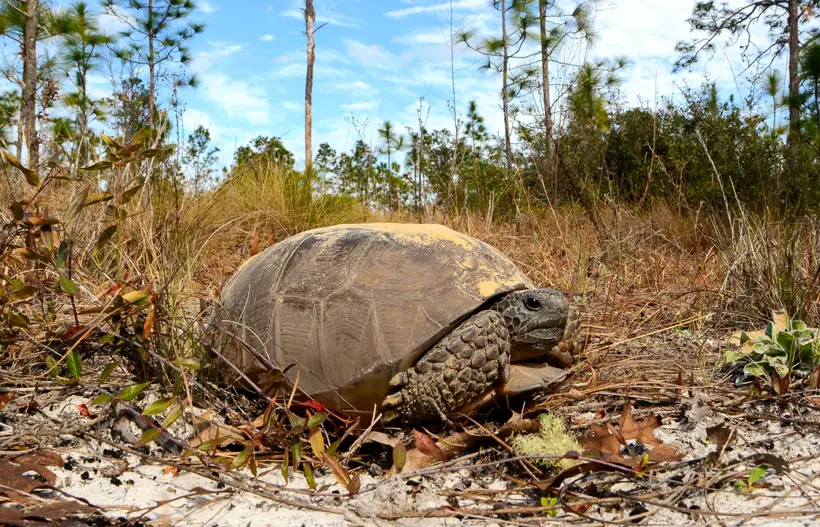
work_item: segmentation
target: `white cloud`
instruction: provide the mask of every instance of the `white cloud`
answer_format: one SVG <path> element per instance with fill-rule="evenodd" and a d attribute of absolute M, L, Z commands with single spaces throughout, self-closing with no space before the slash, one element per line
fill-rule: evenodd
<path fill-rule="evenodd" d="M 301 110 L 303 109 L 303 105 L 301 105 L 292 101 L 284 101 L 282 104 L 283 108 L 290 111 L 296 111 Z"/>
<path fill-rule="evenodd" d="M 394 55 L 380 46 L 376 45 L 367 45 L 355 40 L 347 40 L 346 43 L 348 56 L 363 67 L 391 70 L 396 69 L 399 65 L 399 59 Z"/>
<path fill-rule="evenodd" d="M 434 12 L 448 12 L 451 8 L 450 2 L 427 5 L 420 5 L 396 10 L 388 11 L 385 15 L 392 18 L 403 18 L 409 16 L 429 13 Z M 473 10 L 484 9 L 488 7 L 488 2 L 485 0 L 457 0 L 452 2 L 452 10 Z"/>
<path fill-rule="evenodd" d="M 442 31 L 431 31 L 433 30 L 404 35 L 393 37 L 393 41 L 399 43 L 413 45 L 420 45 L 429 44 L 440 45 L 444 44 L 449 45 L 450 39 L 450 35 Z"/>
<path fill-rule="evenodd" d="M 201 73 L 211 68 L 216 59 L 220 59 L 239 52 L 244 48 L 239 44 L 230 44 L 219 41 L 209 41 L 208 43 L 212 49 L 208 51 L 200 51 L 193 55 L 193 59 L 190 65 L 190 69 L 195 73 Z"/>
<path fill-rule="evenodd" d="M 336 12 L 330 9 L 327 4 L 323 4 L 318 2 L 315 8 L 316 16 L 316 22 L 320 24 L 327 23 L 327 24 L 350 28 L 358 28 L 362 25 L 359 20 L 351 16 Z M 304 20 L 304 14 L 303 10 L 304 2 L 300 0 L 292 1 L 292 7 L 282 12 L 280 16 Z"/>
<path fill-rule="evenodd" d="M 266 42 L 270 42 L 274 40 L 275 40 L 275 36 L 272 34 L 264 34 L 259 37 L 259 40 Z"/>
<path fill-rule="evenodd" d="M 126 21 L 134 23 L 134 18 L 131 12 L 126 11 L 115 5 L 108 8 L 98 16 L 98 23 L 101 31 L 107 34 L 114 35 L 130 29 L 130 27 Z"/>
<path fill-rule="evenodd" d="M 201 90 L 204 96 L 218 107 L 228 116 L 235 119 L 243 120 L 251 124 L 260 125 L 271 122 L 270 106 L 266 92 L 263 87 L 251 85 L 244 81 L 238 81 L 223 73 L 207 72 L 202 75 Z"/>
<path fill-rule="evenodd" d="M 376 108 L 377 103 L 373 101 L 362 101 L 360 102 L 344 104 L 339 107 L 345 111 L 358 112 L 371 110 Z"/>
<path fill-rule="evenodd" d="M 365 82 L 357 80 L 358 81 L 347 82 L 335 85 L 331 88 L 335 92 L 341 92 L 353 96 L 370 96 L 378 94 L 379 90 L 373 86 Z"/>
<path fill-rule="evenodd" d="M 208 14 L 214 13 L 217 9 L 211 2 L 204 0 L 200 0 L 200 1 L 198 5 L 200 9 L 203 13 Z"/>

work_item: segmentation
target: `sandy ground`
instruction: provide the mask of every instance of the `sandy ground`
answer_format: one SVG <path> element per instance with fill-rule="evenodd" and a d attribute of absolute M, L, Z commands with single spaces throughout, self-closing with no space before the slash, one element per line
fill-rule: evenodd
<path fill-rule="evenodd" d="M 278 463 L 260 464 L 257 479 L 246 471 L 232 472 L 204 468 L 201 464 L 180 465 L 180 459 L 152 444 L 138 451 L 126 446 L 109 425 L 89 428 L 77 405 L 88 402 L 96 393 L 75 388 L 21 392 L 17 401 L 38 401 L 38 410 L 27 415 L 13 412 L 10 404 L 0 418 L 0 439 L 17 438 L 19 442 L 59 453 L 64 466 L 51 468 L 56 477 L 54 488 L 101 508 L 98 513 L 74 523 L 62 523 L 70 526 L 132 524 L 222 527 L 389 525 L 438 526 L 469 525 L 599 525 L 625 523 L 644 525 L 799 526 L 820 524 L 820 395 L 803 392 L 779 399 L 750 400 L 741 389 L 682 388 L 678 396 L 657 401 L 644 394 L 629 393 L 637 419 L 652 412 L 662 416 L 662 425 L 654 431 L 654 438 L 677 448 L 684 459 L 647 469 L 640 478 L 596 469 L 566 479 L 560 486 L 563 502 L 577 508 L 557 510 L 553 517 L 540 507 L 540 498 L 546 494 L 530 486 L 515 486 L 524 476 L 500 461 L 507 455 L 491 449 L 447 461 L 445 472 L 436 464 L 423 475 L 384 476 L 385 467 L 364 466 L 357 470 L 361 478 L 360 491 L 351 497 L 328 470 L 316 469 L 317 491 L 310 490 L 303 475 L 297 472 L 285 483 Z M 575 400 L 568 399 L 555 411 L 582 435 L 606 406 L 610 422 L 616 422 L 627 394 L 616 391 Z M 739 491 L 735 482 L 746 478 L 750 470 L 764 464 L 769 468 L 750 494 Z M 685 337 L 676 337 L 644 347 L 667 358 Z M 178 423 L 171 431 L 181 441 L 193 439 L 193 426 Z M 496 460 L 500 464 L 475 468 L 473 464 Z M 721 432 L 730 440 L 724 446 L 718 438 Z"/>
<path fill-rule="evenodd" d="M 107 432 L 102 432 L 102 441 L 78 434 L 62 434 L 53 449 L 61 454 L 65 466 L 53 469 L 60 490 L 102 508 L 110 522 L 122 517 L 155 525 L 205 526 L 268 526 L 419 525 L 424 526 L 509 524 L 504 520 L 464 514 L 457 518 L 426 518 L 422 516 L 457 507 L 464 509 L 485 509 L 538 504 L 530 493 L 517 491 L 503 493 L 493 505 L 484 499 L 470 499 L 479 489 L 502 491 L 511 487 L 510 483 L 492 472 L 471 470 L 467 463 L 462 470 L 412 477 L 361 474 L 361 491 L 351 498 L 330 474 L 317 473 L 318 492 L 310 491 L 302 474 L 294 474 L 286 484 L 278 466 L 261 467 L 257 480 L 245 471 L 237 479 L 212 471 L 211 478 L 184 470 L 177 473 L 161 462 L 151 462 L 111 446 Z M 771 470 L 760 480 L 761 487 L 747 496 L 728 484 L 716 491 L 696 493 L 686 486 L 717 474 L 709 474 L 692 465 L 652 478 L 615 482 L 600 474 L 586 474 L 572 484 L 576 490 L 594 481 L 599 487 L 608 482 L 608 496 L 637 496 L 668 487 L 669 493 L 661 493 L 641 505 L 633 501 L 615 506 L 595 505 L 584 512 L 588 519 L 561 510 L 554 517 L 523 518 L 512 523 L 552 523 L 591 524 L 622 521 L 632 515 L 644 513 L 641 525 L 815 525 L 820 519 L 820 455 L 819 412 L 804 413 L 792 424 L 771 418 L 754 421 L 713 410 L 705 392 L 681 400 L 679 414 L 655 431 L 655 437 L 686 452 L 683 462 L 718 455 L 719 447 L 708 440 L 708 430 L 721 425 L 733 429 L 735 438 L 720 456 L 727 466 L 754 455 L 773 454 L 786 462 L 781 471 Z M 76 405 L 89 399 L 74 395 L 41 408 L 49 421 L 68 423 L 79 419 Z M 787 408 L 769 402 L 756 410 L 763 415 L 795 420 Z M 151 455 L 169 456 L 154 446 Z M 591 413 L 577 415 L 576 419 L 592 418 Z M 738 471 L 754 465 L 737 464 Z"/>

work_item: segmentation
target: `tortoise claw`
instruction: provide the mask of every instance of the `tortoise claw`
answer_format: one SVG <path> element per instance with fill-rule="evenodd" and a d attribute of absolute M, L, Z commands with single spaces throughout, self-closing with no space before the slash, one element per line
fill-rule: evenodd
<path fill-rule="evenodd" d="M 403 402 L 403 397 L 401 393 L 397 393 L 395 394 L 389 395 L 383 400 L 382 405 L 384 407 L 395 407 L 400 406 Z"/>
<path fill-rule="evenodd" d="M 394 410 L 389 410 L 383 413 L 383 422 L 388 423 L 392 422 L 398 419 L 401 415 L 398 411 Z"/>
<path fill-rule="evenodd" d="M 389 382 L 389 386 L 393 388 L 397 388 L 402 387 L 408 384 L 408 376 L 406 372 L 400 372 L 391 378 Z"/>

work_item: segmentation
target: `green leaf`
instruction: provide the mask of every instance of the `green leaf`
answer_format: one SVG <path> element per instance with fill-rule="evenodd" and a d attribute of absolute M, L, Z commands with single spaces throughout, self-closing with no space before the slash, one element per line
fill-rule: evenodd
<path fill-rule="evenodd" d="M 66 213 L 66 221 L 69 221 L 76 217 L 86 205 L 85 204 L 88 195 L 89 189 L 88 187 L 83 187 L 74 193 L 70 199 Z"/>
<path fill-rule="evenodd" d="M 199 370 L 201 368 L 201 364 L 199 359 L 194 357 L 183 357 L 174 361 L 174 363 L 181 367 L 183 367 L 193 371 Z"/>
<path fill-rule="evenodd" d="M 67 369 L 70 375 L 76 379 L 79 379 L 82 373 L 82 360 L 80 355 L 76 349 L 74 349 L 67 355 L 66 362 Z"/>
<path fill-rule="evenodd" d="M 110 148 L 114 148 L 118 150 L 122 149 L 124 147 L 114 139 L 110 137 L 105 134 L 100 134 L 101 139 L 106 146 Z"/>
<path fill-rule="evenodd" d="M 82 170 L 89 171 L 94 171 L 107 169 L 112 167 L 113 163 L 109 161 L 105 161 L 100 161 L 89 166 L 83 167 L 82 166 Z"/>
<path fill-rule="evenodd" d="M 118 225 L 111 225 L 102 231 L 97 241 L 96 246 L 98 250 L 102 248 L 109 239 L 114 235 L 118 228 Z"/>
<path fill-rule="evenodd" d="M 11 212 L 13 217 L 15 221 L 20 221 L 24 218 L 25 214 L 24 204 L 20 202 L 13 202 L 8 206 Z"/>
<path fill-rule="evenodd" d="M 307 485 L 313 490 L 317 490 L 314 474 L 311 465 L 308 463 L 303 463 L 303 471 Z"/>
<path fill-rule="evenodd" d="M 327 417 L 326 413 L 318 413 L 313 415 L 308 419 L 307 424 L 307 428 L 312 428 L 320 426 L 324 422 Z"/>
<path fill-rule="evenodd" d="M 282 462 L 281 472 L 284 480 L 286 486 L 288 482 L 289 466 L 289 456 L 290 450 L 285 448 L 284 454 L 284 458 Z"/>
<path fill-rule="evenodd" d="M 6 162 L 12 165 L 23 173 L 28 184 L 32 186 L 37 186 L 39 183 L 39 175 L 34 171 L 23 166 L 21 162 L 16 157 L 5 151 L 0 151 L 0 155 L 4 158 Z"/>
<path fill-rule="evenodd" d="M 13 285 L 13 293 L 12 297 L 16 300 L 24 300 L 30 298 L 36 294 L 36 290 L 33 286 L 25 285 L 21 284 L 18 288 Z"/>
<path fill-rule="evenodd" d="M 83 208 L 103 201 L 107 201 L 113 199 L 113 194 L 106 192 L 99 192 L 91 196 L 86 198 L 86 199 L 83 203 Z"/>
<path fill-rule="evenodd" d="M 327 450 L 327 455 L 331 456 L 335 455 L 344 438 L 345 437 L 340 437 L 329 446 Z"/>
<path fill-rule="evenodd" d="M 748 484 L 750 488 L 767 473 L 768 469 L 767 465 L 761 465 L 752 470 L 748 478 Z"/>
<path fill-rule="evenodd" d="M 70 295 L 74 295 L 78 293 L 79 289 L 76 283 L 72 279 L 65 275 L 61 275 L 59 281 L 59 286 L 63 292 Z"/>
<path fill-rule="evenodd" d="M 136 398 L 151 382 L 145 382 L 134 385 L 128 387 L 124 389 L 117 395 L 117 399 L 124 401 L 130 401 Z"/>
<path fill-rule="evenodd" d="M 165 411 L 177 400 L 177 396 L 173 396 L 171 397 L 165 398 L 155 401 L 148 406 L 143 410 L 142 415 L 147 416 L 156 415 L 161 413 Z"/>
<path fill-rule="evenodd" d="M 777 343 L 786 353 L 790 355 L 794 353 L 795 347 L 795 340 L 794 336 L 786 332 L 779 332 L 777 336 Z"/>
<path fill-rule="evenodd" d="M 725 358 L 726 362 L 731 363 L 733 363 L 737 361 L 742 358 L 745 358 L 745 354 L 735 351 L 727 351 L 726 354 Z"/>
<path fill-rule="evenodd" d="M 102 405 L 106 404 L 110 402 L 114 399 L 113 395 L 106 393 L 102 393 L 92 400 L 91 405 Z"/>
<path fill-rule="evenodd" d="M 163 421 L 162 426 L 165 429 L 169 428 L 172 425 L 182 416 L 183 410 L 183 406 L 179 404 L 176 404 Z"/>
<path fill-rule="evenodd" d="M 141 181 L 131 188 L 123 192 L 120 199 L 120 204 L 126 204 L 132 200 L 138 193 L 142 188 L 144 183 Z"/>
<path fill-rule="evenodd" d="M 154 441 L 160 436 L 160 430 L 155 428 L 150 428 L 143 433 L 139 440 L 134 446 L 138 448 Z"/>
<path fill-rule="evenodd" d="M 104 383 L 116 367 L 116 363 L 111 363 L 106 366 L 101 374 L 98 382 L 101 384 Z"/>
<path fill-rule="evenodd" d="M 136 305 L 141 306 L 149 304 L 151 296 L 149 292 L 142 291 L 136 290 L 138 291 L 132 291 L 122 296 L 122 298 L 125 302 Z"/>
<path fill-rule="evenodd" d="M 244 448 L 233 460 L 231 465 L 232 469 L 237 469 L 243 467 L 248 461 L 251 455 L 253 447 L 250 444 Z"/>
<path fill-rule="evenodd" d="M 400 441 L 394 446 L 392 455 L 394 464 L 397 472 L 401 472 L 406 462 L 406 446 Z"/>
<path fill-rule="evenodd" d="M 7 311 L 4 314 L 4 315 L 10 326 L 25 329 L 29 328 L 29 322 L 27 317 L 21 313 L 9 307 Z"/>
<path fill-rule="evenodd" d="M 297 436 L 292 436 L 291 441 L 290 447 L 293 455 L 293 465 L 295 468 L 298 467 L 301 460 L 302 454 L 302 448 L 301 439 Z"/>
<path fill-rule="evenodd" d="M 54 378 L 58 377 L 59 373 L 59 366 L 54 358 L 49 355 L 48 357 L 47 355 L 45 361 L 48 368 L 48 372 L 50 376 Z"/>
<path fill-rule="evenodd" d="M 762 377 L 765 375 L 765 371 L 761 365 L 757 363 L 748 363 L 744 368 L 744 374 L 748 376 L 758 377 Z"/>

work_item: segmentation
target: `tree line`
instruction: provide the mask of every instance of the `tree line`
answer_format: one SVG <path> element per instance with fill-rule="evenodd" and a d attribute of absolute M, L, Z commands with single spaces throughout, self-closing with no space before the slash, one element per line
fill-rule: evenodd
<path fill-rule="evenodd" d="M 476 101 L 469 102 L 463 115 L 456 112 L 455 77 L 452 98 L 453 127 L 447 129 L 399 128 L 389 120 L 379 125 L 376 145 L 358 139 L 349 151 L 339 152 L 323 141 L 314 149 L 312 125 L 313 64 L 322 54 L 321 30 L 312 0 L 304 0 L 306 46 L 305 103 L 305 166 L 294 177 L 310 179 L 312 192 L 345 195 L 368 206 L 388 209 L 437 207 L 514 213 L 525 204 L 576 202 L 591 207 L 603 197 L 640 205 L 659 198 L 683 207 L 724 203 L 727 197 L 781 210 L 802 210 L 820 203 L 818 175 L 820 140 L 820 42 L 813 21 L 820 0 L 748 0 L 736 8 L 710 1 L 697 2 L 688 21 L 693 37 L 678 44 L 676 70 L 688 69 L 724 45 L 741 47 L 751 87 L 743 100 L 721 97 L 712 82 L 686 89 L 682 100 L 666 101 L 658 109 L 623 104 L 620 75 L 629 58 L 569 64 L 559 59 L 568 46 L 590 46 L 594 39 L 593 0 L 581 1 L 568 10 L 553 0 L 488 0 L 487 9 L 497 18 L 500 34 L 488 36 L 450 28 L 451 47 L 464 46 L 483 59 L 482 67 L 496 80 L 504 125 L 498 133 L 488 131 Z M 55 163 L 66 163 L 75 175 L 101 153 L 100 128 L 127 143 L 138 137 L 154 144 L 176 142 L 178 155 L 165 162 L 170 169 L 150 177 L 184 177 L 180 192 L 203 192 L 235 176 L 258 159 L 272 160 L 296 174 L 294 158 L 274 132 L 237 149 L 232 164 L 220 172 L 210 131 L 201 126 L 187 137 L 174 136 L 174 115 L 180 118 L 182 90 L 198 83 L 187 71 L 190 41 L 206 29 L 194 20 L 196 5 L 193 0 L 102 0 L 97 12 L 84 1 L 54 9 L 41 0 L 9 0 L 0 6 L 0 35 L 19 51 L 1 70 L 11 88 L 0 94 L 0 142 L 32 169 Z M 95 73 L 108 76 L 115 86 L 112 95 L 96 99 L 89 79 Z M 114 36 L 99 29 L 98 11 L 119 20 L 125 29 Z M 754 46 L 750 36 L 757 25 L 768 29 L 770 46 Z M 786 58 L 786 78 L 773 65 L 780 56 Z"/>

